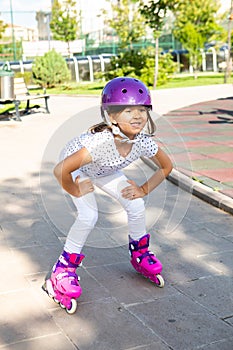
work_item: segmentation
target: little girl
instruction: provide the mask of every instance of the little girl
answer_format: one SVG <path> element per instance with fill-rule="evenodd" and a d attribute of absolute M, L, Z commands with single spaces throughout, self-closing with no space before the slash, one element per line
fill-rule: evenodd
<path fill-rule="evenodd" d="M 55 166 L 54 174 L 63 189 L 70 194 L 77 209 L 78 215 L 67 236 L 64 250 L 55 264 L 50 278 L 46 280 L 43 288 L 50 296 L 70 313 L 76 312 L 77 304 L 76 300 L 82 292 L 76 270 L 84 258 L 82 249 L 89 234 L 96 224 L 98 217 L 98 210 L 95 197 L 95 186 L 100 188 L 109 195 L 118 200 L 127 213 L 129 236 L 129 249 L 131 256 L 131 262 L 135 269 L 162 287 L 165 284 L 161 275 L 162 265 L 152 252 L 148 251 L 150 235 L 146 232 L 145 221 L 145 209 L 143 197 L 147 195 L 157 187 L 168 175 L 172 169 L 172 165 L 170 159 L 158 146 L 152 137 L 155 132 L 155 126 L 150 114 L 152 108 L 149 90 L 141 81 L 128 77 L 118 77 L 107 83 L 102 92 L 101 113 L 103 121 L 93 126 L 86 132 L 75 138 L 68 143 L 62 153 L 62 161 Z M 140 185 L 127 178 L 121 170 L 142 156 L 148 157 L 157 165 L 158 169 L 144 184 Z"/>

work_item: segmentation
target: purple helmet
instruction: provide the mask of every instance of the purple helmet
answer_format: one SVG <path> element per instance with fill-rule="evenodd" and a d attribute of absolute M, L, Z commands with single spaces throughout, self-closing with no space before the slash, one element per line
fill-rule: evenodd
<path fill-rule="evenodd" d="M 102 91 L 102 95 L 101 99 L 103 111 L 110 105 L 143 105 L 152 108 L 150 92 L 143 82 L 137 79 L 128 77 L 117 77 L 108 82 Z"/>

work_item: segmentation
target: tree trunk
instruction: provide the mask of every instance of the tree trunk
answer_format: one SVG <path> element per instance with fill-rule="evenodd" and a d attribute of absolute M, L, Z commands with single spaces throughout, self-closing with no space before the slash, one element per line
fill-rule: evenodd
<path fill-rule="evenodd" d="M 71 75 L 71 59 L 70 61 L 71 57 L 70 43 L 68 40 L 67 44 L 68 56 L 69 60 L 68 61 L 68 65 L 70 72 Z"/>
<path fill-rule="evenodd" d="M 224 83 L 227 83 L 228 78 L 230 77 L 232 68 L 231 55 L 231 26 L 233 11 L 233 0 L 231 0 L 231 4 L 229 16 L 228 23 L 228 52 L 226 64 L 224 79 Z"/>
<path fill-rule="evenodd" d="M 160 37 L 156 36 L 155 43 L 155 62 L 154 79 L 153 88 L 155 89 L 157 85 L 158 76 L 159 62 L 159 38 Z"/>
<path fill-rule="evenodd" d="M 196 80 L 198 77 L 198 67 L 199 69 L 198 64 L 198 58 L 197 54 L 195 55 L 194 56 L 194 79 Z"/>

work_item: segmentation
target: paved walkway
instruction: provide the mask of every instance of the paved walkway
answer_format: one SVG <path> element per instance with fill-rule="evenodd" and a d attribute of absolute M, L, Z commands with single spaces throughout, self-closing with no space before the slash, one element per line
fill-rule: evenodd
<path fill-rule="evenodd" d="M 73 220 L 73 209 L 67 197 L 62 194 L 52 175 L 53 165 L 64 142 L 96 122 L 99 98 L 50 97 L 51 116 L 39 113 L 23 117 L 23 123 L 0 121 L 0 155 L 1 161 L 0 184 L 0 231 L 1 282 L 0 287 L 0 349 L 9 350 L 107 350 L 198 350 L 232 350 L 233 336 L 233 219 L 230 214 L 209 204 L 167 180 L 146 199 L 147 225 L 151 233 L 151 248 L 156 251 L 164 266 L 165 287 L 161 289 L 135 273 L 129 263 L 127 244 L 127 225 L 125 216 L 118 204 L 100 193 L 99 198 L 100 215 L 97 225 L 89 237 L 84 250 L 86 257 L 80 271 L 83 293 L 79 300 L 78 312 L 71 316 L 57 306 L 41 289 L 44 277 L 61 251 L 67 231 Z M 230 85 L 216 88 L 157 91 L 153 97 L 156 102 L 156 111 L 164 115 L 173 110 L 195 103 L 231 97 Z M 172 136 L 179 136 L 176 119 L 183 116 L 171 114 L 158 118 L 158 137 L 165 148 L 165 135 L 172 130 L 174 134 L 169 136 L 167 149 L 184 171 L 191 169 L 181 165 L 176 155 L 181 154 Z M 151 167 L 141 161 L 127 169 L 127 174 L 140 183 L 153 173 Z M 208 123 L 209 119 L 204 124 L 216 128 L 223 125 Z M 210 122 L 217 116 L 210 114 Z M 169 121 L 174 119 L 174 125 Z"/>
<path fill-rule="evenodd" d="M 199 195 L 211 203 L 220 207 L 224 201 L 229 204 L 222 206 L 223 209 L 233 213 L 233 144 L 233 96 L 197 103 L 170 111 L 166 113 L 158 121 L 158 135 L 160 139 L 160 143 L 171 156 L 175 168 L 180 174 L 184 174 L 195 181 L 190 183 L 189 187 L 196 186 L 200 191 Z M 202 184 L 205 186 L 197 186 L 197 184 Z M 207 195 L 202 195 L 204 190 Z M 223 194 L 224 196 L 218 195 Z"/>
<path fill-rule="evenodd" d="M 165 115 L 173 127 L 177 132 L 175 135 L 161 126 L 159 131 L 162 132 L 163 141 L 168 144 L 173 156 L 175 165 L 178 170 L 212 188 L 233 198 L 233 96 L 231 97 L 199 103 L 170 112 Z M 186 158 L 188 153 L 188 163 Z"/>

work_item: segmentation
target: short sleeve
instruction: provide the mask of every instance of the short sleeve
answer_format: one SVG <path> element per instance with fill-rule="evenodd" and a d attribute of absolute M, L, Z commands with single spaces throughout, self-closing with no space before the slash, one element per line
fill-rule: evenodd
<path fill-rule="evenodd" d="M 69 156 L 82 148 L 83 148 L 83 146 L 80 141 L 77 137 L 73 139 L 68 143 L 66 145 L 62 151 L 59 157 L 60 160 L 62 160 L 68 157 Z"/>
<path fill-rule="evenodd" d="M 154 139 L 146 135 L 143 135 L 145 136 L 141 139 L 142 155 L 143 156 L 150 158 L 157 154 L 158 149 L 158 146 Z"/>
<path fill-rule="evenodd" d="M 102 132 L 91 134 L 90 138 L 85 140 L 84 145 L 90 154 L 92 158 L 93 162 L 97 162 L 100 160 L 108 158 L 109 152 L 109 146 L 112 145 L 112 134 L 107 131 L 103 132 Z"/>

